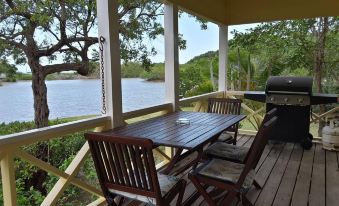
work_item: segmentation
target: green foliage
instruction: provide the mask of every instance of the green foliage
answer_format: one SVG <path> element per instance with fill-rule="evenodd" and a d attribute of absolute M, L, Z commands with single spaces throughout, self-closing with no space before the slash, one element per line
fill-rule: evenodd
<path fill-rule="evenodd" d="M 154 64 L 150 69 L 149 71 L 143 71 L 140 76 L 142 78 L 147 80 L 148 81 L 164 81 L 165 77 L 164 64 L 162 63 L 157 63 L 159 64 Z"/>
<path fill-rule="evenodd" d="M 144 67 L 143 69 L 142 64 L 135 62 L 127 62 L 129 63 L 122 64 L 121 70 L 122 78 L 131 78 L 140 77 L 144 70 Z"/>
<path fill-rule="evenodd" d="M 180 96 L 185 97 L 191 96 L 192 92 L 193 94 L 192 90 L 196 90 L 198 86 L 203 80 L 200 70 L 200 68 L 188 67 L 180 70 L 180 74 L 179 91 Z"/>
<path fill-rule="evenodd" d="M 54 139 L 48 141 L 49 153 L 48 159 L 50 164 L 60 169 L 65 170 L 85 142 L 83 135 L 84 132 L 78 132 L 73 134 Z M 15 162 L 16 175 L 17 193 L 18 201 L 19 205 L 40 205 L 46 195 L 32 188 L 26 188 L 26 183 L 37 170 L 38 168 L 20 159 L 16 159 Z M 58 204 L 73 205 L 85 205 L 94 200 L 94 197 L 74 187 L 69 187 L 65 192 Z M 34 128 L 34 122 L 14 122 L 6 124 L 4 123 L 0 124 L 0 135 L 10 134 L 30 130 Z M 90 182 L 94 185 L 98 185 L 97 178 L 92 160 L 87 159 L 80 173 L 80 178 Z M 59 178 L 49 175 L 44 183 L 48 191 L 52 188 L 58 179 Z M 31 154 L 36 155 L 38 146 L 38 143 L 21 148 L 23 149 Z M 50 125 L 54 125 L 64 123 L 69 121 L 69 119 L 57 119 L 49 122 Z M 2 189 L 0 186 L 0 205 L 3 205 Z M 1 180 L 0 185 L 1 186 Z"/>
<path fill-rule="evenodd" d="M 326 25 L 324 18 L 293 20 L 263 23 L 245 32 L 241 32 L 233 31 L 234 35 L 234 39 L 230 41 L 230 50 L 240 48 L 251 54 L 251 61 L 254 65 L 255 74 L 252 79 L 256 86 L 256 89 L 263 89 L 268 76 L 275 75 L 300 76 L 310 75 L 321 78 L 321 83 L 327 91 L 335 91 L 338 84 L 339 68 L 339 58 L 338 53 L 339 39 L 338 32 L 339 24 L 338 17 L 329 17 Z M 320 53 L 324 53 L 324 60 L 315 57 Z M 325 46 L 322 48 L 321 36 L 325 36 Z M 316 72 L 316 66 L 321 72 Z"/>
<path fill-rule="evenodd" d="M 1 61 L 0 59 L 0 74 L 5 74 L 6 76 L 6 77 L 5 81 L 8 82 L 15 82 L 16 80 L 16 74 L 17 68 L 15 66 L 11 65 L 4 61 Z"/>
<path fill-rule="evenodd" d="M 187 92 L 185 96 L 194 96 L 207 93 L 213 92 L 213 87 L 211 82 L 209 81 L 205 81 L 195 87 L 188 91 Z"/>
<path fill-rule="evenodd" d="M 24 81 L 28 80 L 32 80 L 32 74 L 28 73 L 29 74 L 25 73 L 18 72 L 16 75 L 17 80 L 24 80 Z"/>

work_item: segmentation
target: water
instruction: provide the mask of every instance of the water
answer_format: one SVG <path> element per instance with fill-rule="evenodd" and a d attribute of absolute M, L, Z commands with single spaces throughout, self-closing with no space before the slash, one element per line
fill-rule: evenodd
<path fill-rule="evenodd" d="M 101 110 L 101 97 L 100 80 L 57 80 L 53 81 L 46 81 L 48 92 L 48 103 L 50 111 L 49 119 L 51 119 L 85 115 L 100 114 Z M 25 121 L 34 120 L 33 98 L 30 80 L 25 82 L 10 83 L 0 86 L 0 122 Z M 124 112 L 147 107 L 153 105 L 164 103 L 164 82 L 149 82 L 136 78 L 131 79 L 122 79 L 123 112 Z"/>

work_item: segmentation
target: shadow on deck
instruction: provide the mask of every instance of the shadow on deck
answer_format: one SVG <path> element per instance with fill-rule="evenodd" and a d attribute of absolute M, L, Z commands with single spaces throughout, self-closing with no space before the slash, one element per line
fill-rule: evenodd
<path fill-rule="evenodd" d="M 285 206 L 289 205 L 302 206 L 321 206 L 325 205 L 330 206 L 339 205 L 339 170 L 338 166 L 339 152 L 324 151 L 321 144 L 314 144 L 311 150 L 303 150 L 298 144 L 288 143 L 269 143 L 266 147 L 256 169 L 256 179 L 263 187 L 262 191 L 252 187 L 247 194 L 248 199 L 255 205 L 260 206 Z M 187 172 L 182 174 L 182 178 L 187 180 L 186 190 L 184 196 L 184 200 L 187 200 L 196 190 L 194 186 L 187 178 Z M 253 140 L 252 136 L 243 135 L 239 135 L 237 144 L 249 147 Z M 201 195 L 190 205 L 197 206 L 208 205 Z M 127 205 L 143 205 L 135 201 Z M 235 201 L 231 204 L 241 206 L 240 202 Z M 174 200 L 171 205 L 175 205 Z"/>

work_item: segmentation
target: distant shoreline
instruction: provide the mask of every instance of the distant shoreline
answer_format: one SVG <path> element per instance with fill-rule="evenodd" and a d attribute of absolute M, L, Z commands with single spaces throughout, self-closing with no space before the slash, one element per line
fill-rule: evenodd
<path fill-rule="evenodd" d="M 80 78 L 56 78 L 46 79 L 46 81 L 51 81 L 68 80 L 100 80 L 100 78 L 84 77 Z M 123 77 L 120 79 L 141 79 L 147 82 L 156 82 L 154 83 L 160 82 L 164 82 L 164 80 L 156 79 L 155 80 L 151 79 L 146 79 L 139 77 Z M 32 81 L 29 79 L 18 79 L 17 81 L 13 82 L 0 81 L 0 86 L 4 86 L 10 84 L 18 82 L 27 82 Z"/>

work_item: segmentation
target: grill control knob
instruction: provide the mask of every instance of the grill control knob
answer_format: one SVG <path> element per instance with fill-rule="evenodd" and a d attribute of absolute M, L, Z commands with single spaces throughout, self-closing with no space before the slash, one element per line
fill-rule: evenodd
<path fill-rule="evenodd" d="M 273 102 L 275 99 L 276 98 L 272 97 L 269 99 Z"/>
<path fill-rule="evenodd" d="M 284 101 L 287 102 L 290 100 L 286 97 L 285 99 L 284 97 Z"/>
<path fill-rule="evenodd" d="M 303 103 L 304 101 L 304 99 L 303 98 L 299 98 L 298 101 L 299 103 Z"/>

